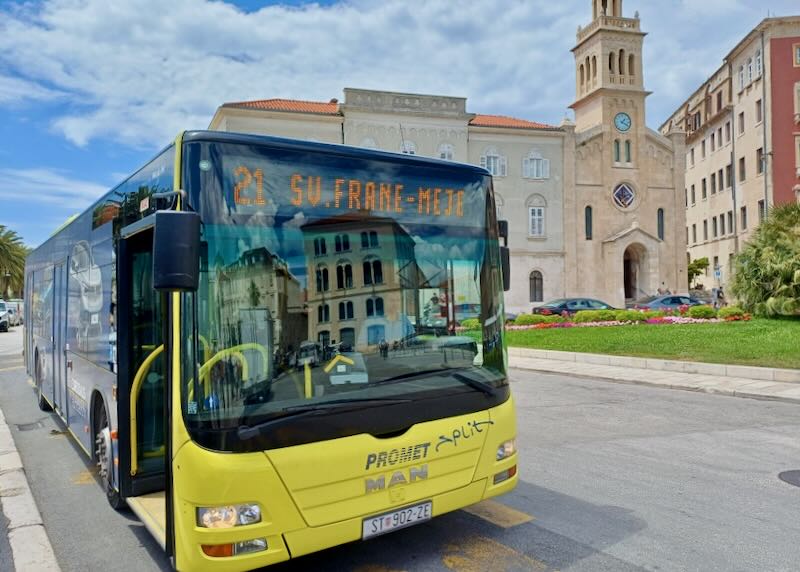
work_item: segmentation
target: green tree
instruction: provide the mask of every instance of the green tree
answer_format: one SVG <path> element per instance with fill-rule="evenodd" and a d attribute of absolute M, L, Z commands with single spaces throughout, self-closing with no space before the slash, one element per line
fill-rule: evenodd
<path fill-rule="evenodd" d="M 28 249 L 23 245 L 21 237 L 14 231 L 0 224 L 0 297 L 10 296 L 15 297 L 21 296 L 24 282 L 24 267 Z"/>
<path fill-rule="evenodd" d="M 696 277 L 704 273 L 709 265 L 709 261 L 707 257 L 703 257 L 694 260 L 689 263 L 687 271 L 689 288 L 691 288 L 692 283 Z"/>
<path fill-rule="evenodd" d="M 732 287 L 733 292 L 746 310 L 764 316 L 791 315 L 800 315 L 800 204 L 773 207 L 767 219 L 760 224 L 754 235 L 736 259 Z"/>

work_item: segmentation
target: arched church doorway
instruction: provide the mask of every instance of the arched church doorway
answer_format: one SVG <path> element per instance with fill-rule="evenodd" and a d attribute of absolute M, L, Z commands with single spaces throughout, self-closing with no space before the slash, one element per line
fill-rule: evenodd
<path fill-rule="evenodd" d="M 624 291 L 626 300 L 634 300 L 649 295 L 647 280 L 646 263 L 647 252 L 644 246 L 640 244 L 632 244 L 626 248 L 623 258 Z"/>

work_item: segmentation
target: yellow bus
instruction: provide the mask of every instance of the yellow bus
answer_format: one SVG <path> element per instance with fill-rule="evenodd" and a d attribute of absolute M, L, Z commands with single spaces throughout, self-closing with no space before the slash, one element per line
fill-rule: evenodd
<path fill-rule="evenodd" d="M 130 507 L 165 550 L 177 570 L 250 570 L 351 541 L 372 538 L 509 491 L 517 484 L 516 424 L 507 376 L 503 292 L 508 283 L 508 250 L 501 245 L 490 174 L 479 167 L 370 150 L 260 136 L 200 131 L 183 133 L 154 159 L 57 232 L 29 256 L 26 266 L 25 340 L 28 372 L 34 377 L 40 408 L 54 411 L 97 466 L 113 508 Z"/>

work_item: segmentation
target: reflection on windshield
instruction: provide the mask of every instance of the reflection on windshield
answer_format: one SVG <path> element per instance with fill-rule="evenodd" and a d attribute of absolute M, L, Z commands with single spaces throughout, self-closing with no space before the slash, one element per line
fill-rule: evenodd
<path fill-rule="evenodd" d="M 195 199 L 204 218 L 200 286 L 196 296 L 187 296 L 193 318 L 186 330 L 196 327 L 197 349 L 195 375 L 190 377 L 185 393 L 186 413 L 223 426 L 237 426 L 242 419 L 280 413 L 291 407 L 346 397 L 357 399 L 399 398 L 430 390 L 467 391 L 479 389 L 451 376 L 413 376 L 417 371 L 466 370 L 481 383 L 498 384 L 505 378 L 500 341 L 502 322 L 497 265 L 493 255 L 498 242 L 485 236 L 486 192 L 479 185 L 463 195 L 463 210 L 470 215 L 452 225 L 434 225 L 406 216 L 380 216 L 359 209 L 335 214 L 291 202 L 291 193 L 281 202 L 275 189 L 263 210 L 223 200 L 228 187 L 239 188 L 226 174 L 235 173 L 238 159 L 221 158 L 222 173 L 195 171 L 204 193 Z M 466 319 L 477 319 L 485 327 L 472 336 L 456 334 L 458 326 Z M 379 382 L 408 375 L 408 382 L 384 384 Z M 276 169 L 261 162 L 258 169 L 274 173 Z M 318 205 L 325 205 L 324 191 Z"/>

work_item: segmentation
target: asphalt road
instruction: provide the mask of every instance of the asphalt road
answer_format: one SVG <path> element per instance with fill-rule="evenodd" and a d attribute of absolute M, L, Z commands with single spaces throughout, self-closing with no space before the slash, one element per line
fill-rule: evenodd
<path fill-rule="evenodd" d="M 514 492 L 476 512 L 458 511 L 427 523 L 362 543 L 354 543 L 272 568 L 277 572 L 309 570 L 347 570 L 357 572 L 440 571 L 453 570 L 468 572 L 525 570 L 548 571 L 797 571 L 800 560 L 800 489 L 780 481 L 776 475 L 784 470 L 800 469 L 800 406 L 516 371 L 511 375 L 518 409 L 521 484 Z M 62 570 L 164 570 L 168 565 L 156 544 L 130 513 L 116 513 L 107 506 L 91 468 L 51 415 L 38 410 L 20 360 L 10 361 L 8 349 L 19 346 L 22 333 L 0 334 L 0 404 L 13 433 Z M 4 547 L 0 539 L 0 570 Z"/>

